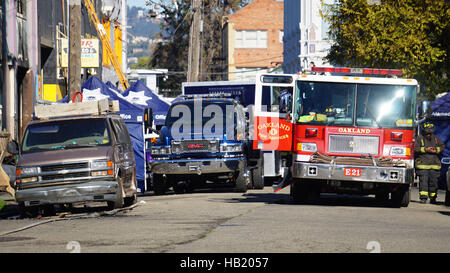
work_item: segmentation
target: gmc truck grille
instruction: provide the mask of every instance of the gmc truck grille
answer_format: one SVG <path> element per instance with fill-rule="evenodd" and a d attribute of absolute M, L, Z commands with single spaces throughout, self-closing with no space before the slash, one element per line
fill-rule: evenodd
<path fill-rule="evenodd" d="M 202 139 L 204 140 L 190 140 L 172 141 L 171 149 L 173 153 L 177 154 L 184 153 L 189 153 L 212 152 L 218 152 L 219 150 L 219 141 L 217 140 L 206 140 Z"/>
<path fill-rule="evenodd" d="M 341 135 L 329 135 L 329 152 L 332 153 L 362 154 L 378 155 L 379 151 L 379 136 L 363 136 Z"/>

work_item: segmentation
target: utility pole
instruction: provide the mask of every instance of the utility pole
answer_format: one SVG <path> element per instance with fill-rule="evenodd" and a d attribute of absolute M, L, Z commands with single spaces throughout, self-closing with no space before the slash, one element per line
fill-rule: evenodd
<path fill-rule="evenodd" d="M 69 82 L 69 91 L 68 89 L 69 100 L 71 100 L 76 92 L 81 91 L 81 0 L 69 0 L 70 23 L 69 26 Z"/>
<path fill-rule="evenodd" d="M 192 9 L 194 13 L 192 23 L 190 29 L 190 35 L 189 48 L 187 82 L 197 82 L 199 79 L 200 50 L 201 14 L 201 0 L 192 0 L 191 5 Z"/>

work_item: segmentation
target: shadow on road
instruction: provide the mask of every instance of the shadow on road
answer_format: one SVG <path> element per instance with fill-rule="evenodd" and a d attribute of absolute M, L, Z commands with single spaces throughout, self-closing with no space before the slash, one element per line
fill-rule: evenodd
<path fill-rule="evenodd" d="M 109 210 L 105 203 L 88 202 L 84 204 L 68 207 L 54 206 L 50 209 L 50 213 L 45 212 L 46 208 L 49 209 L 48 206 L 31 218 L 52 217 L 57 216 L 64 213 L 72 215 L 87 214 L 106 211 Z M 24 219 L 20 214 L 20 210 L 18 204 L 7 204 L 0 212 L 0 220 L 11 219 Z"/>
<path fill-rule="evenodd" d="M 443 215 L 450 216 L 450 211 L 439 211 L 439 213 Z"/>
<path fill-rule="evenodd" d="M 296 206 L 305 206 L 309 205 L 326 206 L 343 206 L 366 207 L 392 207 L 391 202 L 387 201 L 380 201 L 375 199 L 375 197 L 371 196 L 348 195 L 346 194 L 321 194 L 321 198 L 314 202 L 306 204 L 296 204 L 293 199 L 289 194 L 275 193 L 245 193 L 239 198 L 233 198 L 225 200 L 228 202 L 259 202 L 269 204 L 291 205 Z"/>

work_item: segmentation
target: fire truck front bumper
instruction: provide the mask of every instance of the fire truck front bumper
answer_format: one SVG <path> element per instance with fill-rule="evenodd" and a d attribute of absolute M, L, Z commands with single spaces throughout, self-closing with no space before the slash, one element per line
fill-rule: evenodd
<path fill-rule="evenodd" d="M 292 169 L 293 178 L 308 179 L 333 180 L 384 183 L 409 184 L 413 183 L 414 177 L 414 172 L 413 168 L 391 167 L 363 166 L 347 165 L 336 165 L 305 162 L 294 162 Z"/>

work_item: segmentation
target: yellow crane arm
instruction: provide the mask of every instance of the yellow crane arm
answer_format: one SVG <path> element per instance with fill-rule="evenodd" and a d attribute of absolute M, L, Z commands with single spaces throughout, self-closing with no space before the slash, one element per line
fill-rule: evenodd
<path fill-rule="evenodd" d="M 124 90 L 128 89 L 129 85 L 128 81 L 125 76 L 121 68 L 117 57 L 115 53 L 112 49 L 112 46 L 110 41 L 103 26 L 100 22 L 98 18 L 91 0 L 84 0 L 86 8 L 93 23 L 102 42 L 103 47 L 105 48 L 106 52 L 112 63 L 120 81 L 124 89 Z"/>

